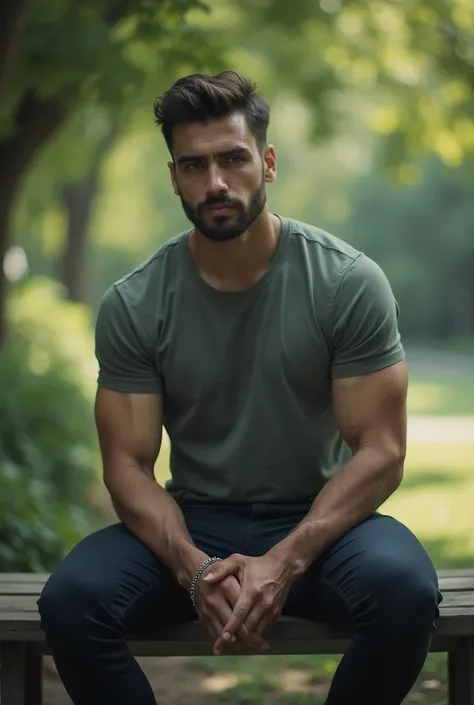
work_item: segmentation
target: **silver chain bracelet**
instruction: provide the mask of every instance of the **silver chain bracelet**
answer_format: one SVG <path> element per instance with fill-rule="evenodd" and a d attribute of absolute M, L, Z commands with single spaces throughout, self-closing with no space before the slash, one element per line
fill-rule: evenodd
<path fill-rule="evenodd" d="M 221 560 L 221 558 L 215 556 L 206 560 L 198 569 L 195 573 L 191 584 L 190 591 L 190 595 L 193 606 L 197 612 L 196 597 L 196 591 L 199 580 L 204 570 L 209 566 L 216 562 Z"/>

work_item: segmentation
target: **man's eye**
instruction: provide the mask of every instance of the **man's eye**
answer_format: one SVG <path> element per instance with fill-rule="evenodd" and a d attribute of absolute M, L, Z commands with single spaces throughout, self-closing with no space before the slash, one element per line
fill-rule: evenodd
<path fill-rule="evenodd" d="M 204 164 L 199 162 L 192 162 L 185 164 L 185 168 L 184 166 L 185 171 L 198 171 L 203 169 Z"/>
<path fill-rule="evenodd" d="M 244 159 L 243 155 L 239 154 L 235 155 L 228 155 L 224 157 L 223 161 L 226 163 L 232 164 L 237 163 L 241 163 L 245 160 Z"/>

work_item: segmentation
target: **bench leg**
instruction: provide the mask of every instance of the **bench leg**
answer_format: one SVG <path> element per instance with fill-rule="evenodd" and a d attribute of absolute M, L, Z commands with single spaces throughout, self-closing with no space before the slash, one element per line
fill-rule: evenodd
<path fill-rule="evenodd" d="M 463 637 L 458 647 L 455 651 L 449 652 L 448 659 L 448 675 L 449 697 L 449 705 L 474 705 L 474 637 Z"/>
<path fill-rule="evenodd" d="M 25 705 L 42 705 L 43 670 L 43 656 L 41 648 L 39 644 L 31 643 L 28 646 L 25 674 L 26 685 L 25 700 Z"/>
<path fill-rule="evenodd" d="M 13 641 L 9 642 L 0 642 L 0 705 L 41 705 L 42 697 L 42 655 L 38 646 L 24 642 Z"/>

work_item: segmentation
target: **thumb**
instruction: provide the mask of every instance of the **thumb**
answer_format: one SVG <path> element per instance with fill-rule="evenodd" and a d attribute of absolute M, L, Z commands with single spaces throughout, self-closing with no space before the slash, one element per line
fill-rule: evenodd
<path fill-rule="evenodd" d="M 237 573 L 238 567 L 238 561 L 234 558 L 231 557 L 213 564 L 210 570 L 205 573 L 202 579 L 206 582 L 212 583 L 212 582 L 216 583 L 221 581 L 228 576 Z"/>

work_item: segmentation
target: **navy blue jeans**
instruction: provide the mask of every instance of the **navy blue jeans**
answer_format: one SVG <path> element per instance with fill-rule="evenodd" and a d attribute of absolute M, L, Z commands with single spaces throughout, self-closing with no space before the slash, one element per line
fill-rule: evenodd
<path fill-rule="evenodd" d="M 284 610 L 286 614 L 315 620 L 350 623 L 354 626 L 354 636 L 336 671 L 326 703 L 330 705 L 399 705 L 413 685 L 424 663 L 433 633 L 441 599 L 435 569 L 419 541 L 406 527 L 391 517 L 376 514 L 348 532 L 293 585 Z M 196 618 L 189 597 L 151 552 L 121 524 L 116 524 L 88 536 L 75 547 L 49 579 L 38 602 L 43 627 L 62 681 L 75 705 L 155 705 L 155 699 L 148 681 L 126 646 L 126 634 L 146 632 L 164 625 Z M 263 554 L 292 530 L 308 511 L 309 505 L 266 505 L 224 506 L 191 504 L 182 507 L 190 533 L 196 545 L 208 554 L 224 557 L 236 552 L 255 556 Z"/>

